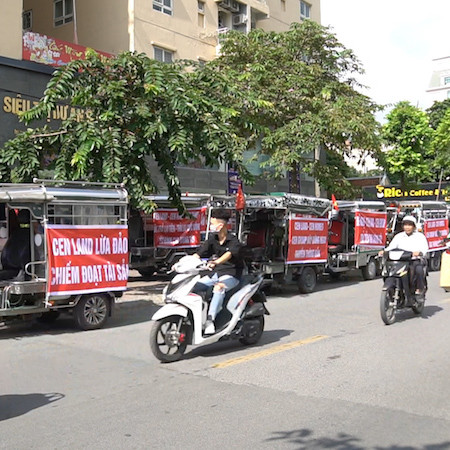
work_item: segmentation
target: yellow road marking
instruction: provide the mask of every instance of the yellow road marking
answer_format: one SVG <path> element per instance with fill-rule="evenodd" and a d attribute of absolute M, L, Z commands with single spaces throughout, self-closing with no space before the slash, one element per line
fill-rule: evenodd
<path fill-rule="evenodd" d="M 216 364 L 211 367 L 215 368 L 223 368 L 227 367 L 252 360 L 270 355 L 291 349 L 297 347 L 315 342 L 330 337 L 325 335 L 317 335 L 302 340 L 290 342 L 266 349 L 252 354 L 246 355 L 232 359 Z"/>
<path fill-rule="evenodd" d="M 450 303 L 450 298 L 446 299 L 445 299 L 440 302 L 441 303 Z"/>

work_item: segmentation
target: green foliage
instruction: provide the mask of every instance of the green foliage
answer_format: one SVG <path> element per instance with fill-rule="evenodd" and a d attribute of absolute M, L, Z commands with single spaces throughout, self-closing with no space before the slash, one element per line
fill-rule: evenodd
<path fill-rule="evenodd" d="M 418 108 L 413 106 L 408 102 L 399 102 L 391 112 L 387 115 L 387 123 L 383 126 L 382 135 L 386 145 L 391 148 L 385 153 L 385 163 L 390 175 L 398 177 L 402 186 L 407 187 L 414 183 L 429 180 L 432 176 L 431 166 L 432 162 L 431 142 L 433 135 L 433 131 L 429 124 L 429 120 L 427 114 Z"/>
<path fill-rule="evenodd" d="M 247 34 L 229 33 L 221 48 L 222 56 L 211 63 L 211 67 L 237 84 L 242 92 L 254 93 L 255 97 L 267 100 L 273 107 L 254 112 L 248 111 L 253 121 L 263 131 L 262 152 L 270 157 L 263 163 L 278 177 L 285 176 L 286 172 L 298 168 L 315 175 L 322 186 L 330 186 L 330 190 L 341 181 L 344 175 L 329 168 L 324 170 L 321 162 L 314 159 L 315 150 L 321 147 L 342 154 L 350 152 L 345 142 L 351 135 L 354 149 L 361 148 L 371 153 L 378 151 L 377 123 L 374 116 L 377 106 L 367 97 L 356 91 L 357 84 L 351 75 L 362 71 L 358 61 L 352 51 L 345 48 L 329 30 L 311 21 L 305 21 L 300 24 L 294 24 L 288 32 L 277 33 L 254 30 Z"/>
<path fill-rule="evenodd" d="M 90 52 L 86 60 L 75 61 L 56 71 L 47 86 L 44 96 L 36 107 L 22 115 L 27 124 L 36 119 L 44 118 L 59 104 L 64 102 L 85 110 L 85 117 L 81 122 L 73 115 L 63 122 L 60 129 L 54 132 L 46 128 L 29 130 L 7 143 L 0 151 L 1 180 L 16 182 L 30 181 L 40 170 L 50 168 L 45 163 L 45 155 L 54 155 L 50 166 L 54 171 L 55 179 L 124 182 L 134 206 L 148 210 L 151 205 L 143 197 L 156 191 L 154 177 L 149 168 L 148 159 L 155 160 L 163 176 L 173 203 L 183 212 L 180 196 L 180 186 L 176 167 L 194 161 L 201 161 L 201 165 L 212 166 L 224 160 L 239 169 L 243 178 L 249 177 L 241 163 L 242 155 L 248 140 L 257 130 L 245 117 L 245 108 L 251 108 L 253 113 L 269 104 L 252 100 L 252 96 L 238 91 L 221 75 L 181 61 L 175 64 L 162 64 L 143 55 L 126 52 L 112 59 L 101 58 L 94 52 Z M 240 136 L 235 130 L 245 130 L 246 136 Z"/>
<path fill-rule="evenodd" d="M 438 172 L 443 171 L 443 175 L 447 177 L 450 175 L 450 107 L 441 120 L 434 135 L 431 148 L 435 155 L 434 165 Z"/>
<path fill-rule="evenodd" d="M 444 117 L 446 113 L 450 108 L 450 99 L 446 99 L 439 102 L 435 101 L 431 107 L 426 110 L 429 117 L 429 122 L 431 127 L 435 130 L 437 129 L 440 123 Z"/>

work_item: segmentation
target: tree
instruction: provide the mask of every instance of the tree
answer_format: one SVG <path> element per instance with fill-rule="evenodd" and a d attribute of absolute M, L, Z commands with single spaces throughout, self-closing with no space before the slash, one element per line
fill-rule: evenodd
<path fill-rule="evenodd" d="M 446 177 L 450 176 L 450 108 L 448 108 L 444 116 L 440 121 L 432 141 L 431 150 L 434 152 L 435 156 L 434 166 L 439 173 L 442 169 L 442 175 Z"/>
<path fill-rule="evenodd" d="M 357 84 L 352 76 L 363 71 L 352 51 L 345 48 L 328 29 L 310 21 L 305 21 L 300 24 L 293 24 L 289 31 L 279 33 L 254 30 L 247 34 L 233 32 L 228 35 L 221 48 L 221 56 L 211 63 L 211 67 L 237 84 L 242 92 L 250 93 L 269 102 L 275 108 L 259 111 L 252 116 L 252 121 L 262 128 L 262 152 L 270 156 L 263 164 L 272 168 L 276 177 L 285 176 L 287 170 L 292 172 L 291 180 L 297 180 L 296 170 L 304 170 L 314 175 L 321 184 L 330 186 L 331 191 L 336 181 L 340 183 L 343 176 L 331 170 L 324 170 L 323 163 L 315 158 L 317 148 L 323 148 L 341 155 L 351 151 L 345 141 L 351 136 L 354 148 L 361 148 L 374 153 L 379 147 L 377 132 L 378 126 L 374 116 L 377 106 L 367 97 L 356 91 Z M 292 191 L 296 190 L 299 186 L 292 186 Z"/>
<path fill-rule="evenodd" d="M 394 108 L 387 116 L 387 123 L 383 126 L 382 135 L 385 142 L 390 148 L 385 155 L 385 160 L 386 168 L 391 175 L 397 176 L 403 188 L 415 183 L 428 180 L 433 177 L 431 169 L 432 161 L 431 142 L 433 135 L 433 131 L 429 124 L 429 120 L 427 114 L 423 111 L 407 102 L 403 101 L 398 103 Z"/>
<path fill-rule="evenodd" d="M 447 112 L 450 108 L 450 99 L 446 99 L 442 101 L 435 101 L 431 107 L 426 110 L 429 117 L 429 122 L 431 127 L 435 130 L 437 129 L 441 121 Z"/>
<path fill-rule="evenodd" d="M 49 160 L 56 180 L 83 180 L 125 183 L 134 206 L 146 209 L 151 208 L 144 195 L 157 191 L 148 164 L 148 158 L 153 157 L 165 179 L 170 197 L 181 212 L 185 211 L 180 199 L 180 188 L 176 166 L 199 160 L 205 166 L 212 166 L 223 160 L 239 169 L 244 180 L 248 175 L 241 162 L 248 136 L 253 134 L 252 126 L 245 118 L 246 107 L 258 112 L 259 105 L 269 106 L 264 102 L 253 101 L 251 96 L 240 93 L 222 76 L 182 61 L 175 64 L 162 64 L 141 54 L 124 53 L 112 59 L 104 59 L 91 50 L 85 60 L 77 60 L 58 70 L 53 75 L 39 104 L 22 116 L 26 122 L 46 117 L 61 101 L 80 108 L 86 113 L 80 122 L 74 114 L 64 121 L 59 130 L 30 129 L 8 142 L 0 152 L 0 177 L 3 182 L 27 182 L 39 174 Z M 236 134 L 237 129 L 246 130 L 246 138 Z"/>

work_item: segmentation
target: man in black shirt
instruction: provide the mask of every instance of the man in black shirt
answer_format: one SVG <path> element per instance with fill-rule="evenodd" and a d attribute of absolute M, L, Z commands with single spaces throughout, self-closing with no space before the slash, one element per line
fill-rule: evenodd
<path fill-rule="evenodd" d="M 202 277 L 197 284 L 195 288 L 196 291 L 206 290 L 213 285 L 213 295 L 209 307 L 205 330 L 205 334 L 214 334 L 215 330 L 214 321 L 221 308 L 226 292 L 235 287 L 239 282 L 243 266 L 240 253 L 241 249 L 241 245 L 235 234 L 228 233 L 227 226 L 230 215 L 226 210 L 215 210 L 211 215 L 208 239 L 202 243 L 195 255 L 200 258 L 209 257 L 214 259 L 208 262 L 208 266 L 212 271 L 212 275 Z"/>

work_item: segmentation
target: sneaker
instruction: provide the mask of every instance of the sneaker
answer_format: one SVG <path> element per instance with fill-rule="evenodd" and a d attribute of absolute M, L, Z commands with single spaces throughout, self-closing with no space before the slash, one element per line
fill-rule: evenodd
<path fill-rule="evenodd" d="M 215 328 L 214 323 L 212 320 L 208 319 L 205 323 L 205 327 L 204 334 L 206 335 L 210 335 L 215 333 Z"/>

